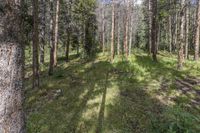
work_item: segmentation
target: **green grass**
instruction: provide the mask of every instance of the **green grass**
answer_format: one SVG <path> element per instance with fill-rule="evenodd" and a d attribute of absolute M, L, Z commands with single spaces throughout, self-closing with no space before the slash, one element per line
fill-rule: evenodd
<path fill-rule="evenodd" d="M 68 64 L 61 58 L 53 76 L 47 76 L 48 63 L 44 65 L 41 74 L 41 88 L 34 91 L 31 87 L 31 78 L 27 78 L 31 75 L 30 69 L 27 68 L 27 75 L 25 95 L 26 97 L 25 106 L 27 117 L 27 132 L 32 133 L 134 133 L 195 133 L 200 132 L 198 125 L 200 124 L 200 103 L 196 105 L 192 101 L 200 95 L 196 94 L 184 94 L 175 86 L 175 79 L 178 78 L 182 79 L 188 76 L 193 76 L 200 77 L 200 64 L 192 61 L 187 61 L 183 70 L 179 72 L 176 68 L 176 57 L 167 53 L 160 54 L 158 63 L 153 62 L 150 57 L 141 52 L 130 57 L 128 61 L 118 56 L 113 63 L 109 62 L 108 56 L 104 56 L 98 53 L 97 58 L 87 62 L 75 56 L 71 55 L 71 60 Z M 199 89 L 198 85 L 193 89 Z"/>

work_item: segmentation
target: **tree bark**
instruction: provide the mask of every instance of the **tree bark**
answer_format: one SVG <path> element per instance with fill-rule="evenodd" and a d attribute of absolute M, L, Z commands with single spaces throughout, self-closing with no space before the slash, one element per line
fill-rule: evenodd
<path fill-rule="evenodd" d="M 43 64 L 44 64 L 45 51 L 46 39 L 46 0 L 41 0 L 41 8 L 40 6 L 41 10 L 40 8 L 41 12 L 41 36 L 40 51 L 40 63 Z"/>
<path fill-rule="evenodd" d="M 120 11 L 118 11 L 118 27 L 117 31 L 118 29 L 117 34 L 118 34 L 117 37 L 117 54 L 120 55 L 120 36 L 121 38 L 120 30 L 121 32 L 120 23 Z"/>
<path fill-rule="evenodd" d="M 183 0 L 181 1 L 181 5 L 180 20 L 181 18 L 180 25 L 180 35 L 179 44 L 178 48 L 179 46 L 178 51 L 178 68 L 179 70 L 183 68 L 184 56 L 184 39 L 185 41 L 184 36 L 184 25 L 185 21 L 184 12 L 185 0 Z"/>
<path fill-rule="evenodd" d="M 128 23 L 129 17 L 128 19 L 129 12 L 129 8 L 128 10 L 129 6 L 126 11 L 125 22 L 125 27 L 124 31 L 125 29 L 124 36 L 124 47 L 126 58 L 128 58 L 128 29 L 129 21 Z M 128 0 L 128 4 L 129 2 L 129 0 Z"/>
<path fill-rule="evenodd" d="M 67 39 L 66 48 L 66 53 L 65 51 L 66 55 L 66 62 L 69 62 L 69 54 L 70 40 L 70 33 L 68 31 L 67 35 Z"/>
<path fill-rule="evenodd" d="M 21 21 L 19 5 L 24 4 L 19 0 L 11 0 L 7 1 L 1 1 L 1 5 L 5 6 L 4 14 L 0 14 L 0 25 L 2 25 L 2 28 L 0 32 L 0 102 L 0 133 L 25 133 L 24 114 L 22 105 L 23 101 L 23 88 L 24 66 L 24 46 L 22 42 L 22 35 L 20 31 L 22 31 L 22 21 Z"/>
<path fill-rule="evenodd" d="M 198 1 L 197 17 L 197 25 L 196 29 L 195 42 L 195 53 L 194 57 L 195 61 L 198 61 L 199 59 L 199 42 L 200 28 L 200 1 Z"/>
<path fill-rule="evenodd" d="M 186 13 L 186 37 L 185 50 L 185 59 L 188 59 L 189 57 L 188 53 L 189 41 L 189 8 L 190 2 L 187 2 Z"/>
<path fill-rule="evenodd" d="M 152 18 L 151 33 L 151 43 L 152 47 L 151 48 L 152 56 L 154 61 L 157 61 L 157 42 L 156 44 L 157 40 L 157 25 L 158 27 L 157 22 L 157 0 L 151 0 L 152 14 Z"/>
<path fill-rule="evenodd" d="M 38 27 L 39 23 L 38 21 L 39 17 L 38 15 L 39 15 L 38 9 L 39 10 L 38 6 L 39 6 L 38 0 L 34 0 L 33 3 L 33 11 L 34 21 L 33 36 L 33 65 L 32 63 L 33 67 L 32 65 L 33 73 L 33 80 L 32 84 L 33 86 L 31 87 L 36 88 L 40 87 L 39 86 L 39 63 L 38 58 L 39 56 L 38 57 L 39 51 L 38 52 L 39 48 L 38 50 L 39 46 L 38 48 L 39 45 L 39 31 Z"/>
<path fill-rule="evenodd" d="M 152 45 L 151 42 L 152 44 L 151 36 L 152 32 L 151 34 L 152 26 L 152 13 L 151 0 L 148 0 L 148 16 L 149 14 L 148 18 L 149 16 L 148 21 L 149 21 L 148 24 L 149 22 L 148 29 L 148 35 L 149 33 L 148 40 L 148 45 L 149 55 L 151 52 L 152 47 L 151 49 Z"/>
<path fill-rule="evenodd" d="M 51 30 L 50 31 L 52 36 L 51 38 L 51 42 L 52 40 L 50 47 L 51 47 L 50 52 L 50 62 L 49 71 L 49 75 L 52 75 L 53 73 L 54 68 L 57 64 L 57 51 L 58 35 L 58 25 L 59 9 L 59 4 L 60 6 L 59 0 L 56 1 L 56 14 L 54 18 L 53 11 L 54 11 L 53 8 L 53 0 L 50 0 L 51 10 L 51 21 L 50 28 Z"/>
<path fill-rule="evenodd" d="M 115 30 L 115 0 L 112 0 L 112 22 L 111 35 L 111 61 L 115 60 L 114 59 L 114 53 L 115 55 L 114 50 L 114 44 L 115 32 L 114 34 Z"/>

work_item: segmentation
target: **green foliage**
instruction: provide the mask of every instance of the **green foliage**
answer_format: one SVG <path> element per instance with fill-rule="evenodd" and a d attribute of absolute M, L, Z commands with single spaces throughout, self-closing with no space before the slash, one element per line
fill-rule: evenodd
<path fill-rule="evenodd" d="M 161 117 L 163 119 L 154 119 L 152 122 L 153 127 L 153 132 L 158 133 L 195 133 L 200 132 L 200 128 L 199 126 L 200 122 L 200 118 L 195 115 L 192 114 L 183 110 L 180 106 L 175 106 L 170 108 L 169 108 L 166 110 L 165 111 Z M 154 118 L 156 118 L 155 116 Z"/>

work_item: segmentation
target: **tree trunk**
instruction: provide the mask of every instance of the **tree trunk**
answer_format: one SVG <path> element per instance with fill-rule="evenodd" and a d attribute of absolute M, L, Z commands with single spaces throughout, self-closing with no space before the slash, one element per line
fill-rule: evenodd
<path fill-rule="evenodd" d="M 154 61 L 157 61 L 157 42 L 156 44 L 157 40 L 157 25 L 158 27 L 157 22 L 157 0 L 151 0 L 152 14 L 152 18 L 151 33 L 151 43 L 152 47 L 151 48 L 152 56 Z"/>
<path fill-rule="evenodd" d="M 45 55 L 44 57 L 45 52 L 44 49 L 45 49 L 46 41 L 46 0 L 41 0 L 41 8 L 40 6 L 41 10 L 40 8 L 41 12 L 41 36 L 40 51 L 40 63 L 43 64 L 44 64 L 44 59 Z"/>
<path fill-rule="evenodd" d="M 128 58 L 128 29 L 129 21 L 128 23 L 129 17 L 128 19 L 129 12 L 129 8 L 128 10 L 129 6 L 126 11 L 125 23 L 125 27 L 124 38 L 124 47 L 126 58 Z M 128 4 L 129 2 L 129 0 L 128 0 Z"/>
<path fill-rule="evenodd" d="M 66 53 L 65 51 L 66 55 L 66 62 L 69 62 L 69 54 L 70 40 L 70 33 L 68 31 L 67 35 L 67 39 L 66 48 Z"/>
<path fill-rule="evenodd" d="M 129 38 L 129 57 L 131 55 L 132 45 L 133 29 L 133 22 L 132 13 L 133 9 L 132 11 L 132 4 L 134 3 L 130 2 L 129 3 L 129 15 L 130 21 L 129 19 L 130 25 Z"/>
<path fill-rule="evenodd" d="M 186 43 L 185 48 L 185 59 L 188 59 L 189 58 L 188 54 L 189 40 L 189 8 L 190 2 L 187 2 L 186 13 L 186 40 L 184 41 L 186 41 L 185 45 Z"/>
<path fill-rule="evenodd" d="M 172 19 L 170 14 L 169 19 L 169 26 L 168 24 L 169 31 L 168 36 L 169 34 L 169 51 L 171 54 L 172 50 Z"/>
<path fill-rule="evenodd" d="M 59 9 L 59 4 L 60 6 L 59 0 L 56 0 L 56 13 L 54 18 L 53 11 L 53 0 L 50 0 L 51 8 L 51 25 L 50 27 L 51 31 L 50 31 L 52 34 L 51 40 L 52 38 L 52 40 L 50 52 L 50 62 L 49 71 L 49 75 L 52 75 L 53 74 L 53 70 L 54 68 L 57 64 L 57 51 L 58 35 L 58 25 Z"/>
<path fill-rule="evenodd" d="M 121 31 L 120 26 L 120 12 L 118 10 L 118 28 L 117 35 L 118 33 L 117 38 L 117 54 L 120 55 L 120 36 L 121 38 L 120 29 Z"/>
<path fill-rule="evenodd" d="M 197 25 L 195 39 L 195 53 L 194 57 L 195 61 L 198 61 L 199 59 L 199 42 L 200 28 L 200 1 L 198 1 L 197 17 Z"/>
<path fill-rule="evenodd" d="M 58 43 L 58 24 L 59 16 L 60 4 L 60 0 L 56 0 L 56 11 L 55 18 L 54 23 L 55 21 L 54 27 L 55 25 L 54 30 L 54 34 L 55 32 L 54 39 L 54 44 L 55 48 L 54 53 L 54 65 L 53 63 L 54 67 L 57 65 L 57 49 L 58 45 L 57 47 Z"/>
<path fill-rule="evenodd" d="M 53 40 L 54 40 L 53 24 L 54 23 L 53 20 L 54 16 L 53 18 L 53 10 L 54 12 L 53 7 L 53 0 L 50 0 L 50 42 L 49 40 L 50 46 L 50 57 L 49 72 L 48 71 L 49 75 L 52 75 L 53 74 L 54 64 L 54 57 L 55 45 L 53 44 L 55 44 Z"/>
<path fill-rule="evenodd" d="M 152 26 L 152 11 L 151 4 L 151 0 L 148 0 L 148 14 L 149 12 L 148 16 L 149 14 L 148 18 L 149 16 L 148 22 L 149 20 L 148 24 L 149 22 L 148 29 L 148 35 L 149 33 L 148 40 L 148 45 L 149 55 L 151 52 L 152 43 L 151 45 L 152 42 L 151 37 L 152 32 L 151 34 Z"/>
<path fill-rule="evenodd" d="M 115 60 L 114 59 L 114 53 L 115 55 L 114 50 L 114 44 L 115 32 L 114 34 L 115 30 L 114 31 L 115 27 L 115 2 L 114 4 L 115 0 L 113 0 L 112 3 L 112 23 L 111 36 L 111 61 Z"/>
<path fill-rule="evenodd" d="M 184 12 L 185 0 L 183 0 L 181 1 L 181 5 L 180 20 L 181 18 L 180 25 L 180 37 L 179 41 L 178 56 L 178 68 L 179 70 L 183 68 L 184 56 L 184 39 L 185 41 L 184 36 L 184 25 L 185 21 Z"/>
<path fill-rule="evenodd" d="M 105 53 L 105 16 L 104 5 L 102 8 L 102 45 L 103 53 Z"/>
<path fill-rule="evenodd" d="M 23 101 L 23 88 L 24 66 L 24 46 L 22 42 L 22 23 L 24 22 L 21 22 L 19 4 L 24 4 L 19 0 L 12 0 L 8 1 L 1 1 L 1 5 L 3 6 L 5 10 L 4 14 L 0 14 L 0 25 L 2 25 L 2 30 L 0 27 L 0 84 L 0 133 L 25 133 L 24 118 L 24 114 L 22 105 Z"/>
<path fill-rule="evenodd" d="M 34 0 L 33 3 L 33 10 L 34 22 L 33 37 L 33 65 L 32 63 L 33 67 L 32 65 L 33 73 L 33 88 L 38 88 L 39 86 L 39 63 L 38 59 L 39 55 L 38 57 L 39 52 L 38 49 L 39 51 L 38 47 L 39 49 L 38 45 L 39 47 L 39 31 L 38 27 L 39 23 L 38 21 L 39 17 L 38 14 L 39 16 L 38 12 L 39 10 L 38 5 L 38 3 L 39 5 L 38 0 Z"/>

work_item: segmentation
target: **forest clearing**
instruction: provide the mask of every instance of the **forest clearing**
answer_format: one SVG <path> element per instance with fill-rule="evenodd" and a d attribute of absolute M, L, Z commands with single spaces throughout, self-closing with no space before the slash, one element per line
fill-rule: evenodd
<path fill-rule="evenodd" d="M 200 133 L 200 19 L 200 0 L 0 0 L 0 133 Z"/>

